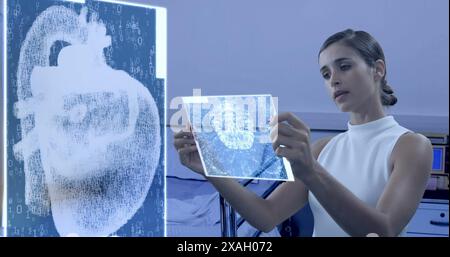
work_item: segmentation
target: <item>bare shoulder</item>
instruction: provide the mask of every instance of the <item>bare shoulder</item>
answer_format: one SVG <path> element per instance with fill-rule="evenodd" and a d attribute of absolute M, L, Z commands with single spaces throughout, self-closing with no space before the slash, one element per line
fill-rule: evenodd
<path fill-rule="evenodd" d="M 416 152 L 420 153 L 429 152 L 431 153 L 432 149 L 432 147 L 431 143 L 429 139 L 423 135 L 418 133 L 405 133 L 399 138 L 393 150 L 393 154 L 399 154 L 401 155 L 408 152 Z"/>
<path fill-rule="evenodd" d="M 328 137 L 322 138 L 314 142 L 311 147 L 313 149 L 311 149 L 315 158 L 317 159 L 323 149 L 334 136 L 332 136 Z"/>
<path fill-rule="evenodd" d="M 393 162 L 402 161 L 421 161 L 430 162 L 432 158 L 432 147 L 431 143 L 429 139 L 423 135 L 418 133 L 404 133 L 398 140 L 392 152 L 391 159 Z"/>

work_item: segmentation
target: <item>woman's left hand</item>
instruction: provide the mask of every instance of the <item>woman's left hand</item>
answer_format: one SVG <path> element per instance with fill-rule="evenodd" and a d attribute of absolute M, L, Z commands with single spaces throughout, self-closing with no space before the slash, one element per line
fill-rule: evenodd
<path fill-rule="evenodd" d="M 306 176 L 311 175 L 317 162 L 312 153 L 310 143 L 310 129 L 299 119 L 293 113 L 282 113 L 273 117 L 270 123 L 271 127 L 272 127 L 270 135 L 272 142 L 272 146 L 276 154 L 281 157 L 285 157 L 290 162 L 295 177 L 302 179 Z"/>

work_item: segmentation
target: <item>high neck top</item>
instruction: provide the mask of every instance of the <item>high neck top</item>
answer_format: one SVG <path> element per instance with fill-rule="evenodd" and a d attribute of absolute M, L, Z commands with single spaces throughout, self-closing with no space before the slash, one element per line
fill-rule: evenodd
<path fill-rule="evenodd" d="M 409 130 L 399 125 L 392 116 L 386 116 L 377 120 L 358 125 L 353 125 L 348 121 L 348 130 L 332 138 L 322 150 L 318 158 L 318 162 L 325 168 L 325 170 L 356 196 L 368 205 L 375 208 L 378 201 L 388 181 L 391 171 L 389 160 L 393 149 L 398 139 L 405 133 L 409 132 Z M 314 236 L 349 236 L 332 218 L 321 205 L 311 192 L 309 194 L 309 201 L 314 217 Z"/>
<path fill-rule="evenodd" d="M 386 116 L 379 119 L 365 123 L 356 125 L 352 125 L 349 120 L 348 124 L 347 122 L 348 132 L 349 134 L 357 136 L 370 136 L 378 133 L 382 133 L 383 131 L 388 130 L 388 129 L 399 125 L 396 121 L 393 116 Z"/>

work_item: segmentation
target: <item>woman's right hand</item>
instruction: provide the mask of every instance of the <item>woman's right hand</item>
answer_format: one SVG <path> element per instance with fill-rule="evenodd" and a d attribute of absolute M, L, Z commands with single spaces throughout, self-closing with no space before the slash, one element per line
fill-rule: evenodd
<path fill-rule="evenodd" d="M 174 135 L 174 145 L 179 155 L 180 160 L 182 164 L 190 169 L 203 176 L 204 176 L 204 171 L 200 157 L 191 129 L 184 129 Z"/>

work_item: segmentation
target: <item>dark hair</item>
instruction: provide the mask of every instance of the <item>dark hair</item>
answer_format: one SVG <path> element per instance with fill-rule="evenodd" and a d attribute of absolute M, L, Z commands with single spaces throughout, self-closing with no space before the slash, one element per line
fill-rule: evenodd
<path fill-rule="evenodd" d="M 355 50 L 364 60 L 369 67 L 374 67 L 376 61 L 380 59 L 386 63 L 384 54 L 382 49 L 378 42 L 368 33 L 364 31 L 355 31 L 351 29 L 348 29 L 343 31 L 336 33 L 329 37 L 323 44 L 320 49 L 319 54 L 328 47 L 332 44 L 339 42 Z M 393 95 L 393 91 L 391 87 L 387 84 L 386 77 L 386 71 L 381 82 L 381 88 L 380 93 L 381 101 L 384 106 L 392 106 L 397 102 L 397 98 Z"/>

